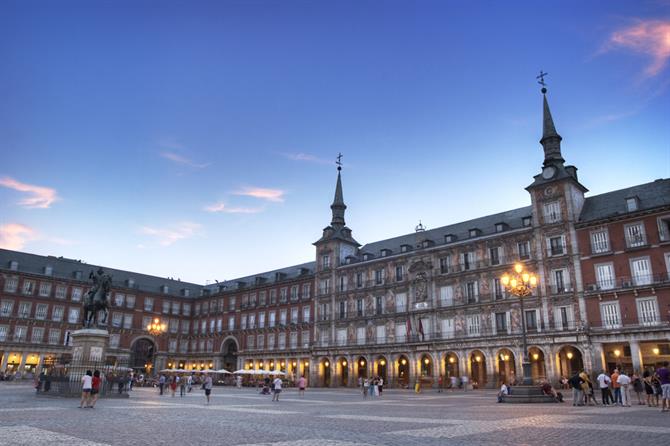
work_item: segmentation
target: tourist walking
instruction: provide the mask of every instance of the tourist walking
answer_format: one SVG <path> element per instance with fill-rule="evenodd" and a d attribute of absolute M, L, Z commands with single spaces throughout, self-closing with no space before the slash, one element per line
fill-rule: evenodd
<path fill-rule="evenodd" d="M 366 398 L 367 398 L 368 393 L 369 389 L 369 381 L 366 377 L 363 381 L 363 388 L 362 386 L 363 393 L 363 397 Z"/>
<path fill-rule="evenodd" d="M 630 377 L 626 374 L 624 370 L 622 370 L 619 375 L 617 381 L 621 385 L 620 392 L 623 407 L 630 407 L 630 401 L 629 386 L 631 382 Z"/>
<path fill-rule="evenodd" d="M 87 370 L 85 374 L 81 379 L 82 387 L 82 393 L 79 408 L 84 408 L 84 405 L 88 406 L 89 405 L 92 387 L 92 370 Z"/>
<path fill-rule="evenodd" d="M 605 406 L 609 406 L 612 402 L 611 393 L 609 387 L 611 380 L 610 378 L 603 369 L 596 379 L 598 383 L 601 393 L 602 404 Z"/>
<path fill-rule="evenodd" d="M 438 378 L 438 393 L 442 393 L 443 383 L 443 376 L 440 374 Z"/>
<path fill-rule="evenodd" d="M 176 390 L 178 377 L 174 376 L 171 376 L 170 379 L 170 386 L 171 396 L 174 397 L 175 397 Z"/>
<path fill-rule="evenodd" d="M 463 391 L 467 391 L 468 389 L 468 383 L 469 379 L 467 375 L 463 375 L 461 379 L 461 383 L 463 388 Z"/>
<path fill-rule="evenodd" d="M 378 388 L 379 396 L 381 396 L 383 391 L 383 387 L 384 381 L 382 377 L 379 377 L 378 380 Z"/>
<path fill-rule="evenodd" d="M 501 404 L 504 400 L 504 396 L 508 395 L 509 390 L 505 382 L 503 381 L 502 381 L 500 389 L 497 395 L 497 402 Z"/>
<path fill-rule="evenodd" d="M 642 378 L 644 386 L 646 397 L 646 405 L 649 407 L 658 407 L 658 399 L 659 398 L 655 397 L 653 376 L 649 370 L 645 370 L 643 373 L 643 378 Z M 655 399 L 655 404 L 653 403 Z"/>
<path fill-rule="evenodd" d="M 181 377 L 179 381 L 180 393 L 180 397 L 184 397 L 184 396 L 186 392 L 186 387 L 187 383 L 186 378 L 182 377 Z"/>
<path fill-rule="evenodd" d="M 454 375 L 453 374 L 450 378 L 451 390 L 452 392 L 455 391 L 458 386 L 458 378 Z"/>
<path fill-rule="evenodd" d="M 579 373 L 575 373 L 575 374 L 571 379 L 570 377 L 569 383 L 572 388 L 573 394 L 573 406 L 584 406 L 583 400 L 584 396 L 583 397 L 582 385 L 583 381 Z"/>
<path fill-rule="evenodd" d="M 273 382 L 274 387 L 273 388 L 273 396 L 272 401 L 279 401 L 279 394 L 281 393 L 282 389 L 282 381 L 280 377 L 276 377 Z"/>
<path fill-rule="evenodd" d="M 299 395 L 300 397 L 304 397 L 304 394 L 306 386 L 306 380 L 303 374 L 299 379 L 298 381 Z"/>
<path fill-rule="evenodd" d="M 87 407 L 94 408 L 97 401 L 99 397 L 100 388 L 101 384 L 101 379 L 99 370 L 95 370 L 93 373 L 91 388 L 91 398 Z"/>
<path fill-rule="evenodd" d="M 664 361 L 659 369 L 657 369 L 655 374 L 660 384 L 661 389 L 661 393 L 660 397 L 662 401 L 661 402 L 662 412 L 670 411 L 670 370 L 668 369 L 669 363 L 668 361 Z"/>
<path fill-rule="evenodd" d="M 189 392 L 190 393 L 192 391 L 193 377 L 192 375 L 188 375 L 186 383 L 187 383 L 187 392 Z"/>
<path fill-rule="evenodd" d="M 645 404 L 643 400 L 642 395 L 644 391 L 644 386 L 641 378 L 635 371 L 631 377 L 632 385 L 633 389 L 637 396 L 638 401 L 638 405 L 643 405 Z"/>
<path fill-rule="evenodd" d="M 164 387 L 166 382 L 166 378 L 165 375 L 161 374 L 159 378 L 158 384 L 159 386 L 160 391 L 160 395 L 163 395 L 164 393 Z"/>
<path fill-rule="evenodd" d="M 615 368 L 611 376 L 612 386 L 614 393 L 614 405 L 622 405 L 621 386 L 618 381 L 619 373 L 619 369 Z"/>
<path fill-rule="evenodd" d="M 208 374 L 205 379 L 203 386 L 205 392 L 206 400 L 206 404 L 210 404 L 210 397 L 212 389 L 213 384 L 211 376 Z"/>

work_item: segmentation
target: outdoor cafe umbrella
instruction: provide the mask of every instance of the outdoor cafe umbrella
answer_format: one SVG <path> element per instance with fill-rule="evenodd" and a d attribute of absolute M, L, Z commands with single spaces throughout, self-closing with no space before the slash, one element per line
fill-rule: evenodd
<path fill-rule="evenodd" d="M 218 369 L 220 370 L 215 370 L 214 373 L 225 374 L 231 374 L 233 373 L 225 369 Z"/>

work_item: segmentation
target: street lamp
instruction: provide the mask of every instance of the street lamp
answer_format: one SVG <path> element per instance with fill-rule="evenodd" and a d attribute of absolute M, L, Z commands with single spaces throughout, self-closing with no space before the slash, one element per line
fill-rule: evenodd
<path fill-rule="evenodd" d="M 507 291 L 520 299 L 521 310 L 523 349 L 522 367 L 523 369 L 523 385 L 532 385 L 531 370 L 531 366 L 528 354 L 526 331 L 526 324 L 524 306 L 524 298 L 531 295 L 533 287 L 537 287 L 537 276 L 524 270 L 524 265 L 520 263 L 515 263 L 513 273 L 505 273 L 501 278 L 501 282 Z"/>
<path fill-rule="evenodd" d="M 167 326 L 165 323 L 161 322 L 159 318 L 154 318 L 152 322 L 147 325 L 147 330 L 151 335 L 158 336 L 166 332 L 167 330 Z"/>

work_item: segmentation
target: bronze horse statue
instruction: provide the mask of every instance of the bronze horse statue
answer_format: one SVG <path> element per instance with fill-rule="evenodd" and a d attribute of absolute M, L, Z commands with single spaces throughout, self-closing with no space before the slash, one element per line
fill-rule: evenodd
<path fill-rule="evenodd" d="M 101 267 L 95 275 L 92 270 L 89 275 L 89 278 L 93 283 L 91 290 L 87 293 L 83 303 L 84 312 L 83 319 L 83 327 L 88 328 L 96 326 L 98 322 L 98 313 L 102 311 L 102 318 L 101 323 L 105 325 L 108 314 L 108 303 L 107 296 L 110 292 L 112 279 L 110 275 L 105 274 Z"/>

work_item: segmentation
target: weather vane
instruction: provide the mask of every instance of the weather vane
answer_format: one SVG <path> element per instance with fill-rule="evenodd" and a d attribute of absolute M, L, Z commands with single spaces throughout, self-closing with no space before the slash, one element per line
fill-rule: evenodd
<path fill-rule="evenodd" d="M 548 73 L 546 73 L 541 70 L 540 69 L 540 73 L 537 77 L 536 75 L 536 79 L 539 79 L 538 82 L 541 86 L 542 84 L 542 90 L 541 88 L 542 93 L 546 93 L 547 89 L 546 88 L 546 83 L 544 79 L 545 76 L 548 76 Z"/>
<path fill-rule="evenodd" d="M 336 164 L 338 166 L 337 169 L 338 171 L 341 170 L 342 163 L 341 162 L 341 158 L 344 156 L 340 153 L 338 153 Z"/>

